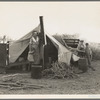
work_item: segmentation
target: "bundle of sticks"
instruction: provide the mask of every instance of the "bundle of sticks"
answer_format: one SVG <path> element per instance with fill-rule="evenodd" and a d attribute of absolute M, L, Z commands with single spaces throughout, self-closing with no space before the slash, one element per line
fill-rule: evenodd
<path fill-rule="evenodd" d="M 52 67 L 48 69 L 46 69 L 42 72 L 43 74 L 43 76 L 49 76 L 49 75 L 53 78 L 63 78 L 61 79 L 68 78 L 72 78 L 77 77 L 77 74 L 74 73 L 73 68 L 72 69 L 70 65 L 69 67 L 66 63 L 61 62 L 57 62 L 57 61 L 53 63 L 52 62 Z"/>

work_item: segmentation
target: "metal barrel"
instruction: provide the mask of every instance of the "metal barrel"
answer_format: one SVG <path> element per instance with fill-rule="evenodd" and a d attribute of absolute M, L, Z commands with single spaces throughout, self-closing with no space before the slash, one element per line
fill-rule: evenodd
<path fill-rule="evenodd" d="M 42 76 L 42 72 L 41 74 L 42 70 L 42 66 L 40 65 L 33 65 L 32 63 L 31 68 L 31 78 L 36 79 L 40 79 Z"/>
<path fill-rule="evenodd" d="M 89 69 L 88 68 L 87 59 L 85 58 L 81 58 L 80 60 L 79 58 L 78 65 L 79 69 L 80 69 L 85 72 Z"/>

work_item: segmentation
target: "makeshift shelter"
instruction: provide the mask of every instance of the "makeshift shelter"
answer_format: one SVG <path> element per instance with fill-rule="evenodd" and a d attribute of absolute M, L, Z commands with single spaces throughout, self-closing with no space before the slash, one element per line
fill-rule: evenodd
<path fill-rule="evenodd" d="M 10 63 L 14 63 L 24 51 L 25 51 L 29 44 L 30 39 L 32 35 L 32 32 L 35 31 L 39 32 L 39 26 L 37 27 L 27 34 L 18 40 L 12 43 L 9 47 L 9 54 L 10 56 L 9 61 Z"/>
<path fill-rule="evenodd" d="M 39 26 L 37 27 L 27 34 L 18 40 L 13 43 L 9 46 L 9 56 L 10 54 L 9 62 L 12 63 L 16 62 L 21 55 L 24 55 L 27 61 L 28 48 L 30 39 L 32 35 L 32 32 L 35 31 L 39 32 L 40 34 L 40 26 Z M 76 55 L 72 54 L 72 52 L 70 51 L 59 42 L 53 37 L 50 35 L 46 33 L 45 32 L 47 43 L 48 46 L 48 41 L 53 45 L 51 46 L 55 49 L 53 50 L 57 50 L 53 53 L 56 57 L 57 56 L 55 60 L 57 59 L 59 62 L 64 62 L 68 64 L 69 66 L 70 62 L 72 55 L 73 55 L 73 59 L 76 61 L 79 60 L 79 56 L 78 58 Z"/>

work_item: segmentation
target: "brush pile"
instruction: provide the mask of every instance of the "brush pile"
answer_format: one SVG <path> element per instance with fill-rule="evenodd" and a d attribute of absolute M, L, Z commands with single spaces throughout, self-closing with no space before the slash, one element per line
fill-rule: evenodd
<path fill-rule="evenodd" d="M 42 76 L 48 78 L 52 78 L 57 79 L 55 78 L 59 79 L 70 78 L 74 78 L 78 77 L 77 74 L 75 74 L 72 67 L 67 65 L 66 63 L 59 62 L 55 61 L 57 62 L 53 63 L 51 68 L 46 69 L 42 72 Z"/>

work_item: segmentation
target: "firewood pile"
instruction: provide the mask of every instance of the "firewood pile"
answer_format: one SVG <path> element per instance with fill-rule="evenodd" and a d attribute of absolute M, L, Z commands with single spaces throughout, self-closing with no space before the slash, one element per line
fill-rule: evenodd
<path fill-rule="evenodd" d="M 11 90 L 15 90 L 24 89 L 29 89 L 27 88 L 34 89 L 38 89 L 43 88 L 43 86 L 33 85 L 35 84 L 30 84 L 18 83 L 14 83 L 8 82 L 10 83 L 1 82 L 0 84 L 0 88 L 7 88 Z"/>
<path fill-rule="evenodd" d="M 15 90 L 28 89 L 39 89 L 44 88 L 44 86 L 35 84 L 31 84 L 26 81 L 23 81 L 19 79 L 22 78 L 23 74 L 13 74 L 11 75 L 6 75 L 2 77 L 1 76 L 0 83 L 0 88 L 3 88 L 11 90 Z M 17 80 L 17 78 L 18 78 L 18 79 Z"/>
<path fill-rule="evenodd" d="M 55 78 L 59 79 L 70 78 L 74 78 L 78 77 L 78 75 L 74 73 L 73 68 L 72 67 L 67 65 L 66 63 L 58 62 L 57 61 L 54 63 L 52 63 L 52 67 L 44 70 L 42 73 L 42 76 L 45 77 L 50 78 L 54 78 L 55 80 Z"/>

